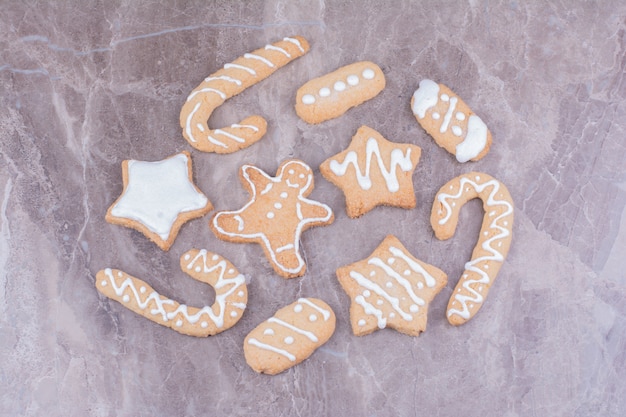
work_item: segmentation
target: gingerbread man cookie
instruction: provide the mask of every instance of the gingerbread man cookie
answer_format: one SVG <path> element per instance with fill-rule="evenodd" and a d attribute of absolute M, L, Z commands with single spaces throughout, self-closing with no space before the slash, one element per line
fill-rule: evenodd
<path fill-rule="evenodd" d="M 240 179 L 251 196 L 250 201 L 239 210 L 217 212 L 210 222 L 210 227 L 218 238 L 234 242 L 255 242 L 262 246 L 269 261 L 277 273 L 286 278 L 301 276 L 305 273 L 306 265 L 300 253 L 300 239 L 302 232 L 313 226 L 328 225 L 334 220 L 333 212 L 327 205 L 305 198 L 312 192 L 314 183 L 312 169 L 302 161 L 293 159 L 283 162 L 277 171 L 276 178 L 251 165 L 243 165 L 240 171 Z"/>

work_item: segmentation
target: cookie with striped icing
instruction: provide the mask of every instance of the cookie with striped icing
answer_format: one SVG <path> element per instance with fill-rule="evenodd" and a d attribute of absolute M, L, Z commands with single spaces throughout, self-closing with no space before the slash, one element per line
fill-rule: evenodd
<path fill-rule="evenodd" d="M 370 256 L 363 260 L 337 269 L 336 274 L 341 286 L 351 299 L 350 316 L 353 333 L 358 336 L 367 335 L 379 329 L 391 328 L 408 335 L 417 336 L 426 329 L 428 305 L 447 283 L 447 275 L 441 270 L 414 257 L 395 236 L 389 234 Z"/>
<path fill-rule="evenodd" d="M 315 350 L 327 342 L 334 332 L 336 320 L 334 312 L 324 301 L 314 298 L 300 298 L 295 302 L 278 310 L 273 316 L 260 324 L 248 334 L 244 341 L 244 353 L 246 361 L 251 368 L 257 372 L 274 375 L 284 371 L 303 361 L 313 354 Z"/>

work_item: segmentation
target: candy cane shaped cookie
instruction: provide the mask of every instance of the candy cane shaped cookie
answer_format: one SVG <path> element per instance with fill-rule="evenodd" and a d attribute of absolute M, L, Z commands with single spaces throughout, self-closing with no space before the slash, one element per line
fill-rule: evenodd
<path fill-rule="evenodd" d="M 157 323 L 183 334 L 199 337 L 207 337 L 227 330 L 239 321 L 246 306 L 248 296 L 245 277 L 238 272 L 230 262 L 218 255 L 202 250 L 192 249 L 181 257 L 181 269 L 195 279 L 210 285 L 215 289 L 215 301 L 213 305 L 201 308 L 191 307 L 181 304 L 158 293 L 142 280 L 129 275 L 122 271 L 108 268 L 98 272 L 96 276 L 96 288 L 102 294 L 120 303 L 129 309 Z"/>
<path fill-rule="evenodd" d="M 479 238 L 471 259 L 465 266 L 465 270 L 450 299 L 447 310 L 447 318 L 452 325 L 461 325 L 473 317 L 481 307 L 508 253 L 511 241 L 514 215 L 513 201 L 506 187 L 499 181 L 484 173 L 472 172 L 455 178 L 442 187 L 436 195 L 431 214 L 431 224 L 437 238 L 443 240 L 452 237 L 456 228 L 461 207 L 468 201 L 474 198 L 481 198 L 485 212 Z"/>
<path fill-rule="evenodd" d="M 277 42 L 243 55 L 208 77 L 197 87 L 191 92 L 181 110 L 180 117 L 180 123 L 185 139 L 195 148 L 203 152 L 231 153 L 251 145 L 257 141 L 266 133 L 267 123 L 261 116 L 250 116 L 238 123 L 225 128 L 212 130 L 208 125 L 208 120 L 214 110 L 228 99 L 240 93 L 247 88 L 271 75 L 278 69 L 308 52 L 309 44 L 304 38 L 298 36 L 291 38 L 285 38 L 281 41 Z"/>

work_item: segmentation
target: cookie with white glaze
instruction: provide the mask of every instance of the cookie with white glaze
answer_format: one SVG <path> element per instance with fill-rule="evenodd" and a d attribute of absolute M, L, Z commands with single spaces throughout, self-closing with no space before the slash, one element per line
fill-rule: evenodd
<path fill-rule="evenodd" d="M 419 87 L 412 96 L 411 105 L 412 111 L 419 124 L 430 134 L 438 145 L 454 155 L 458 162 L 477 161 L 484 157 L 489 151 L 492 141 L 491 133 L 481 118 L 473 112 L 465 102 L 444 84 L 440 84 L 428 79 L 424 79 L 419 83 Z"/>
<path fill-rule="evenodd" d="M 274 375 L 284 371 L 300 363 L 312 355 L 314 351 L 327 342 L 334 332 L 336 321 L 334 312 L 324 301 L 314 298 L 300 298 L 295 302 L 278 310 L 273 316 L 260 324 L 245 337 L 243 349 L 246 361 L 251 368 L 259 373 Z"/>

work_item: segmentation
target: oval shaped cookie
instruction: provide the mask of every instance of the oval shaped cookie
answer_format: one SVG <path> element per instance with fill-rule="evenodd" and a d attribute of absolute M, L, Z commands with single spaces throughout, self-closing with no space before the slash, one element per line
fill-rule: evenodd
<path fill-rule="evenodd" d="M 378 65 L 368 61 L 361 61 L 340 68 L 328 74 L 311 80 L 298 89 L 296 96 L 296 102 L 295 109 L 298 116 L 308 123 L 315 124 L 341 116 L 349 109 L 375 97 L 384 89 L 386 82 L 384 74 Z"/>
<path fill-rule="evenodd" d="M 275 375 L 307 359 L 314 351 L 325 343 L 334 333 L 336 320 L 334 312 L 326 303 L 321 300 L 313 298 L 300 298 L 295 302 L 279 310 L 270 318 L 259 325 L 248 334 L 244 341 L 244 355 L 249 366 L 257 372 Z"/>
<path fill-rule="evenodd" d="M 469 107 L 466 103 L 446 86 L 427 79 L 420 81 L 419 88 L 414 92 L 411 102 L 411 108 L 418 122 L 433 138 L 438 145 L 454 155 L 459 162 L 478 161 L 488 153 L 492 140 L 491 134 L 484 122 Z"/>

